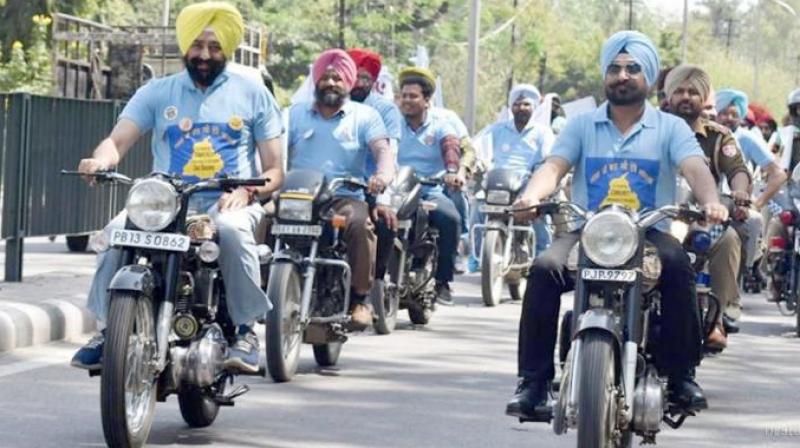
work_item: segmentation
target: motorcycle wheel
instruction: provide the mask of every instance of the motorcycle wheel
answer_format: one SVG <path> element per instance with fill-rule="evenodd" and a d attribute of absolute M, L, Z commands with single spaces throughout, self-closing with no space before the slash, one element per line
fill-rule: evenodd
<path fill-rule="evenodd" d="M 268 372 L 274 381 L 279 383 L 290 381 L 295 374 L 297 369 L 302 343 L 302 325 L 300 321 L 301 307 L 301 286 L 300 277 L 295 266 L 290 263 L 279 263 L 271 267 L 267 294 L 272 301 L 273 307 L 267 315 L 266 330 L 266 355 Z"/>
<path fill-rule="evenodd" d="M 613 342 L 611 336 L 602 332 L 589 332 L 581 337 L 580 359 L 573 360 L 580 363 L 578 383 L 579 391 L 577 436 L 579 448 L 608 448 L 611 444 L 611 438 L 615 425 L 614 397 L 612 391 L 615 387 L 614 378 Z"/>
<path fill-rule="evenodd" d="M 375 286 L 371 293 L 371 299 L 375 316 L 375 320 L 373 324 L 376 333 L 382 335 L 390 334 L 396 328 L 397 315 L 399 307 L 399 296 L 396 289 L 390 291 L 382 281 L 376 281 Z"/>
<path fill-rule="evenodd" d="M 156 338 L 152 306 L 150 299 L 128 292 L 112 292 L 110 300 L 109 317 L 103 354 L 100 397 L 102 425 L 106 442 L 111 447 L 139 447 L 145 444 L 153 421 L 156 398 L 156 377 L 150 367 L 155 354 Z"/>
<path fill-rule="evenodd" d="M 316 363 L 321 367 L 328 367 L 335 366 L 338 361 L 343 343 L 339 342 L 332 342 L 330 343 L 313 345 L 313 352 Z"/>
<path fill-rule="evenodd" d="M 502 271 L 504 244 L 504 239 L 498 231 L 490 231 L 485 234 L 482 247 L 481 262 L 481 276 L 482 298 L 486 307 L 493 307 L 499 304 L 503 289 L 504 279 Z"/>
<path fill-rule="evenodd" d="M 178 401 L 181 414 L 185 422 L 192 428 L 199 428 L 206 427 L 212 424 L 218 415 L 219 410 L 219 406 L 216 401 L 200 388 L 193 386 L 184 386 L 178 393 Z"/>
<path fill-rule="evenodd" d="M 423 307 L 416 304 L 409 306 L 408 311 L 409 318 L 411 322 L 417 325 L 427 325 L 432 317 L 432 310 L 428 307 Z"/>

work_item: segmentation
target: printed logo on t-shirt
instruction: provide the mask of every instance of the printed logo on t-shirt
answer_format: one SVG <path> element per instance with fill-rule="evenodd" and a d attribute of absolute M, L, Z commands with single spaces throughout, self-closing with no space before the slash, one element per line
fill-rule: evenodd
<path fill-rule="evenodd" d="M 610 204 L 620 205 L 636 211 L 655 206 L 656 191 L 660 165 L 658 160 L 619 158 L 591 158 L 586 159 L 586 179 L 589 210 L 594 210 Z"/>
<path fill-rule="evenodd" d="M 228 123 L 195 123 L 189 131 L 184 131 L 180 125 L 169 126 L 166 131 L 171 151 L 169 173 L 184 176 L 188 182 L 194 182 L 227 174 L 235 175 L 238 171 L 239 145 L 241 137 L 241 130 L 232 130 Z"/>

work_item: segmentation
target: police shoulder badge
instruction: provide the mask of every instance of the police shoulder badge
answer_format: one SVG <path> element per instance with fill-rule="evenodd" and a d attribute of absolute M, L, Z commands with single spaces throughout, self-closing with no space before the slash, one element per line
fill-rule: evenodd
<path fill-rule="evenodd" d="M 734 157 L 737 155 L 738 151 L 735 145 L 731 144 L 726 144 L 728 145 L 723 146 L 721 150 L 724 155 L 728 157 Z"/>
<path fill-rule="evenodd" d="M 176 119 L 178 115 L 178 110 L 176 106 L 172 105 L 166 107 L 163 112 L 163 115 L 166 120 L 171 121 Z"/>

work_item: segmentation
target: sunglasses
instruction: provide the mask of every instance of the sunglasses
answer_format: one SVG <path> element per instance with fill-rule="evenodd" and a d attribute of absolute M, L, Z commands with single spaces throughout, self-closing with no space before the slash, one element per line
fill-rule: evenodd
<path fill-rule="evenodd" d="M 624 69 L 629 75 L 634 76 L 642 73 L 642 67 L 639 63 L 635 63 L 624 65 L 620 65 L 611 63 L 608 67 L 606 73 L 609 75 L 616 76 L 620 74 Z"/>

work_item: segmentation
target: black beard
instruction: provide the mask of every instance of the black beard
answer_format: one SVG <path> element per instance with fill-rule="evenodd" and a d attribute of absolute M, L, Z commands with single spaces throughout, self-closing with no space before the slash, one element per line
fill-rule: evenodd
<path fill-rule="evenodd" d="M 350 98 L 354 101 L 359 102 L 363 102 L 369 95 L 371 91 L 364 88 L 354 87 L 350 93 Z"/>
<path fill-rule="evenodd" d="M 673 110 L 673 113 L 677 116 L 683 119 L 690 125 L 694 123 L 701 115 L 701 111 L 694 111 L 687 113 L 680 113 Z"/>
<path fill-rule="evenodd" d="M 315 98 L 318 103 L 324 106 L 333 108 L 337 108 L 342 106 L 346 97 L 344 93 L 331 88 L 323 90 L 315 89 Z"/>
<path fill-rule="evenodd" d="M 186 59 L 184 56 L 184 63 L 190 77 L 194 82 L 204 87 L 211 86 L 217 77 L 224 71 L 226 64 L 226 60 L 219 61 L 211 59 L 204 61 L 208 66 L 208 72 L 202 72 L 197 68 L 201 62 L 201 59 L 197 57 L 190 59 Z"/>
<path fill-rule="evenodd" d="M 517 113 L 519 114 L 514 114 L 514 121 L 516 126 L 518 127 L 522 127 L 526 126 L 529 122 L 532 116 L 532 114 L 524 113 Z"/>
<path fill-rule="evenodd" d="M 638 90 L 633 84 L 628 84 L 626 92 L 618 94 L 616 90 L 618 84 L 610 87 L 606 86 L 605 90 L 606 96 L 610 104 L 617 106 L 628 106 L 643 103 L 647 97 L 647 89 Z"/>

